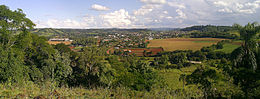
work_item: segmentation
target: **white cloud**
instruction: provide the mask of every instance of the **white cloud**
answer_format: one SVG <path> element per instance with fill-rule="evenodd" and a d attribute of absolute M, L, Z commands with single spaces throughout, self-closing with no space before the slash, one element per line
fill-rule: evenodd
<path fill-rule="evenodd" d="M 179 9 L 176 10 L 176 11 L 178 15 L 176 18 L 181 19 L 186 19 L 187 17 L 185 13 Z"/>
<path fill-rule="evenodd" d="M 165 17 L 168 19 L 172 19 L 174 17 L 169 16 Z"/>
<path fill-rule="evenodd" d="M 165 4 L 166 2 L 166 0 L 139 0 L 142 2 L 148 4 Z"/>
<path fill-rule="evenodd" d="M 106 11 L 111 10 L 109 8 L 101 5 L 95 4 L 91 6 L 92 11 L 93 10 L 100 11 Z"/>
<path fill-rule="evenodd" d="M 172 7 L 180 8 L 181 9 L 185 9 L 186 7 L 183 3 L 173 2 L 168 2 L 168 5 Z"/>
<path fill-rule="evenodd" d="M 233 12 L 233 11 L 227 8 L 223 8 L 225 9 L 221 9 L 217 10 L 220 12 L 231 13 Z"/>
<path fill-rule="evenodd" d="M 159 5 L 154 5 L 149 4 L 142 6 L 140 9 L 136 10 L 133 12 L 135 16 L 136 15 L 145 15 L 151 12 L 155 9 L 159 9 L 163 6 Z"/>
<path fill-rule="evenodd" d="M 49 19 L 46 24 L 47 26 L 51 27 L 55 28 L 53 27 L 58 28 L 77 28 L 83 26 L 82 23 L 80 23 L 77 21 L 71 19 L 61 20 L 53 19 Z"/>
<path fill-rule="evenodd" d="M 224 6 L 228 6 L 228 3 L 227 3 L 223 1 L 217 1 L 213 2 L 215 5 Z"/>
<path fill-rule="evenodd" d="M 163 11 L 164 14 L 168 14 L 168 11 Z"/>
<path fill-rule="evenodd" d="M 133 21 L 134 22 L 136 20 L 135 17 L 129 15 L 128 11 L 125 10 L 125 9 L 121 9 L 118 11 L 116 11 L 106 14 L 98 16 L 103 20 L 105 26 L 110 27 L 126 27 L 131 25 Z"/>
<path fill-rule="evenodd" d="M 240 1 L 238 0 L 225 1 L 213 0 L 208 1 L 217 7 L 221 9 L 217 10 L 220 12 L 231 13 L 238 13 L 251 14 L 256 13 L 256 8 L 257 10 L 260 6 L 260 0 L 245 0 L 247 1 L 243 0 Z"/>

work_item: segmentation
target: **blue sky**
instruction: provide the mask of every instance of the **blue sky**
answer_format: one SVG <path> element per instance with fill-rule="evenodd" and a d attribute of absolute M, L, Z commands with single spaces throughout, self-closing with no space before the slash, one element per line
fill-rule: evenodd
<path fill-rule="evenodd" d="M 150 28 L 171 27 L 169 28 L 183 27 L 195 25 L 204 25 L 208 24 L 217 25 L 231 25 L 235 23 L 244 24 L 256 21 L 260 22 L 260 0 L 0 0 L 0 4 L 3 4 L 10 7 L 10 9 L 14 10 L 20 7 L 26 13 L 27 17 L 31 19 L 37 26 L 37 28 L 44 28 L 48 27 L 55 28 L 122 28 Z"/>

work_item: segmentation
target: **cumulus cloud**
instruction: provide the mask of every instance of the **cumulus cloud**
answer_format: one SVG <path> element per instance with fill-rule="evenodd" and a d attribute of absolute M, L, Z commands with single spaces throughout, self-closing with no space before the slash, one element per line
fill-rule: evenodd
<path fill-rule="evenodd" d="M 108 7 L 96 4 L 93 4 L 91 7 L 92 10 L 101 11 L 107 11 L 111 9 L 109 8 Z"/>
<path fill-rule="evenodd" d="M 220 9 L 218 10 L 219 12 L 232 13 L 242 13 L 251 14 L 256 13 L 257 10 L 260 6 L 260 0 L 245 0 L 247 1 L 243 0 L 233 0 L 229 1 L 223 0 L 222 1 L 216 0 L 210 0 L 208 1 Z"/>
<path fill-rule="evenodd" d="M 166 0 L 139 0 L 142 2 L 148 4 L 165 4 L 166 2 Z"/>
<path fill-rule="evenodd" d="M 168 2 L 168 4 L 169 6 L 178 8 L 183 9 L 187 7 L 182 3 L 174 2 L 173 2 Z"/>
<path fill-rule="evenodd" d="M 223 1 L 217 1 L 213 2 L 215 5 L 224 6 L 228 6 L 228 3 L 227 3 Z"/>
<path fill-rule="evenodd" d="M 140 9 L 136 10 L 133 12 L 135 16 L 136 15 L 145 15 L 151 12 L 155 9 L 159 9 L 163 6 L 159 5 L 154 5 L 149 4 L 142 6 Z"/>
<path fill-rule="evenodd" d="M 133 17 L 129 15 L 128 11 L 124 10 L 126 9 L 121 9 L 118 11 L 112 12 L 107 14 L 101 15 L 100 16 L 100 17 L 103 21 L 105 26 L 112 27 L 126 27 L 132 24 L 133 21 L 135 21 L 135 17 Z"/>
<path fill-rule="evenodd" d="M 181 19 L 186 19 L 187 18 L 185 13 L 179 9 L 176 10 L 176 11 L 178 15 L 176 18 Z"/>

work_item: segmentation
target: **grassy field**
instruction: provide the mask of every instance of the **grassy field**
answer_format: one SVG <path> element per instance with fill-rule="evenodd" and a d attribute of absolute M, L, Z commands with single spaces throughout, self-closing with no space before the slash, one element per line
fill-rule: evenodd
<path fill-rule="evenodd" d="M 225 39 L 209 38 L 172 38 L 168 39 L 158 39 L 148 41 L 150 42 L 148 46 L 149 47 L 163 47 L 165 51 L 183 50 L 198 50 L 205 46 L 209 46 L 213 44 L 215 44 L 220 41 Z"/>
<path fill-rule="evenodd" d="M 230 53 L 237 48 L 241 46 L 237 44 L 227 43 L 223 45 L 223 49 L 219 49 L 215 51 L 221 51 L 226 53 Z"/>
<path fill-rule="evenodd" d="M 169 89 L 178 90 L 182 90 L 184 86 L 185 91 L 186 90 L 185 94 L 189 96 L 197 97 L 201 97 L 202 96 L 202 92 L 199 90 L 197 85 L 184 85 L 183 87 L 183 81 L 179 79 L 182 73 L 183 74 L 188 75 L 192 73 L 197 67 L 198 66 L 194 65 L 192 66 L 179 69 L 175 69 L 161 70 L 159 72 L 161 76 L 165 79 L 166 84 L 167 84 Z M 182 99 L 181 97 L 180 99 Z"/>
<path fill-rule="evenodd" d="M 174 69 L 162 70 L 161 69 L 160 74 L 165 80 L 168 85 L 169 88 L 174 89 L 179 89 L 183 88 L 183 84 L 182 81 L 179 80 L 180 75 L 182 74 L 186 74 L 186 75 L 190 74 L 197 68 L 196 65 L 194 65 L 192 66 L 179 69 Z"/>

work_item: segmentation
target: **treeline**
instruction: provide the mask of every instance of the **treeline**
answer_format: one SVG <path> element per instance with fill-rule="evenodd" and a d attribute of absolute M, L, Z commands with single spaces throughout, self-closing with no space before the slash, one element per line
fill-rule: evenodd
<path fill-rule="evenodd" d="M 197 26 L 187 27 L 180 30 L 183 31 L 195 31 L 193 30 L 204 32 L 218 31 L 221 32 L 227 32 L 233 29 L 232 26 L 221 26 L 207 25 L 203 26 L 205 25 L 199 25 L 201 26 Z"/>
<path fill-rule="evenodd" d="M 234 39 L 238 39 L 239 37 L 239 36 L 233 33 L 232 34 L 234 28 L 231 26 L 220 26 L 208 25 L 204 26 L 203 25 L 199 26 L 194 26 L 181 29 L 181 31 L 186 31 L 190 33 L 186 34 L 181 35 L 185 37 L 198 38 L 208 38 L 206 37 L 215 38 L 221 38 Z"/>
<path fill-rule="evenodd" d="M 49 37 L 56 37 L 54 36 L 63 37 L 71 37 L 78 38 L 82 37 L 97 36 L 103 36 L 107 34 L 124 33 L 134 33 L 139 32 L 137 33 L 143 32 L 147 32 L 152 30 L 144 29 L 62 29 L 46 28 L 39 28 L 37 29 L 32 29 L 31 32 L 32 33 L 42 36 Z"/>
<path fill-rule="evenodd" d="M 93 38 L 89 37 L 90 38 L 73 38 L 74 40 L 72 43 L 72 45 L 81 46 L 93 46 L 98 44 L 98 39 L 97 38 Z"/>

